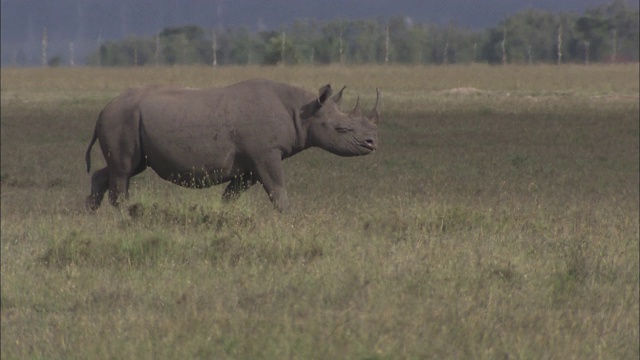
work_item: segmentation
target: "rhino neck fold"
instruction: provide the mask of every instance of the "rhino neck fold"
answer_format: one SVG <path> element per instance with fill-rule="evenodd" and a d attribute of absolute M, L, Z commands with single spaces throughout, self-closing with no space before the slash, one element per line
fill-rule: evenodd
<path fill-rule="evenodd" d="M 307 130 L 308 126 L 307 121 L 301 119 L 299 112 L 297 110 L 293 110 L 293 118 L 292 116 L 295 132 L 295 142 L 292 151 L 290 155 L 292 155 L 305 149 L 309 147 L 307 143 Z"/>

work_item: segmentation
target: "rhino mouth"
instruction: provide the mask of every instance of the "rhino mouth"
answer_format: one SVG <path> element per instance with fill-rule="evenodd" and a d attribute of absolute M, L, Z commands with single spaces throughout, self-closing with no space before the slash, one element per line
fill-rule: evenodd
<path fill-rule="evenodd" d="M 367 139 L 367 140 L 359 142 L 358 145 L 361 147 L 366 149 L 370 151 L 375 151 L 377 147 L 375 141 L 371 139 Z"/>

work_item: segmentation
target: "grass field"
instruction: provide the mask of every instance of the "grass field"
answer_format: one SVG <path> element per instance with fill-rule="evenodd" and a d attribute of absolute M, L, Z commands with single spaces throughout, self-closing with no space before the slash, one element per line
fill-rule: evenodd
<path fill-rule="evenodd" d="M 117 69 L 79 68 L 1 69 L 1 359 L 344 359 L 636 359 L 640 356 L 639 329 L 639 66 L 633 65 L 596 66 L 300 67 L 192 67 Z M 105 203 L 95 215 L 84 213 L 84 197 L 88 196 L 90 176 L 85 172 L 84 156 L 99 110 L 126 87 L 155 83 L 169 83 L 195 87 L 218 86 L 257 76 L 291 83 L 314 91 L 324 84 L 347 85 L 343 107 L 350 109 L 359 94 L 365 109 L 372 106 L 378 86 L 383 96 L 379 151 L 361 158 L 341 158 L 314 148 L 284 161 L 292 214 L 284 216 L 274 211 L 261 187 L 253 187 L 235 204 L 224 206 L 220 200 L 224 186 L 194 191 L 163 182 L 150 169 L 132 180 L 131 202 L 143 210 L 132 216 Z M 93 170 L 105 164 L 98 147 L 93 147 Z"/>

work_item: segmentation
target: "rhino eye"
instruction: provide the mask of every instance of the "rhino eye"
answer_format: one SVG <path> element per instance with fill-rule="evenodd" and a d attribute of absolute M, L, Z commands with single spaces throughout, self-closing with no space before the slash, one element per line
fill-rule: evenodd
<path fill-rule="evenodd" d="M 351 127 L 343 126 L 337 126 L 335 127 L 336 131 L 337 131 L 341 133 L 351 132 L 353 129 Z"/>

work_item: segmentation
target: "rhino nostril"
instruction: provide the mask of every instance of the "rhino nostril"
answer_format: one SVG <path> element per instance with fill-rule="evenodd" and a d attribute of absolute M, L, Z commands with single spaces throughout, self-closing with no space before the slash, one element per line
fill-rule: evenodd
<path fill-rule="evenodd" d="M 375 141 L 372 139 L 366 139 L 365 142 L 366 146 L 372 149 L 374 149 L 376 148 Z"/>

